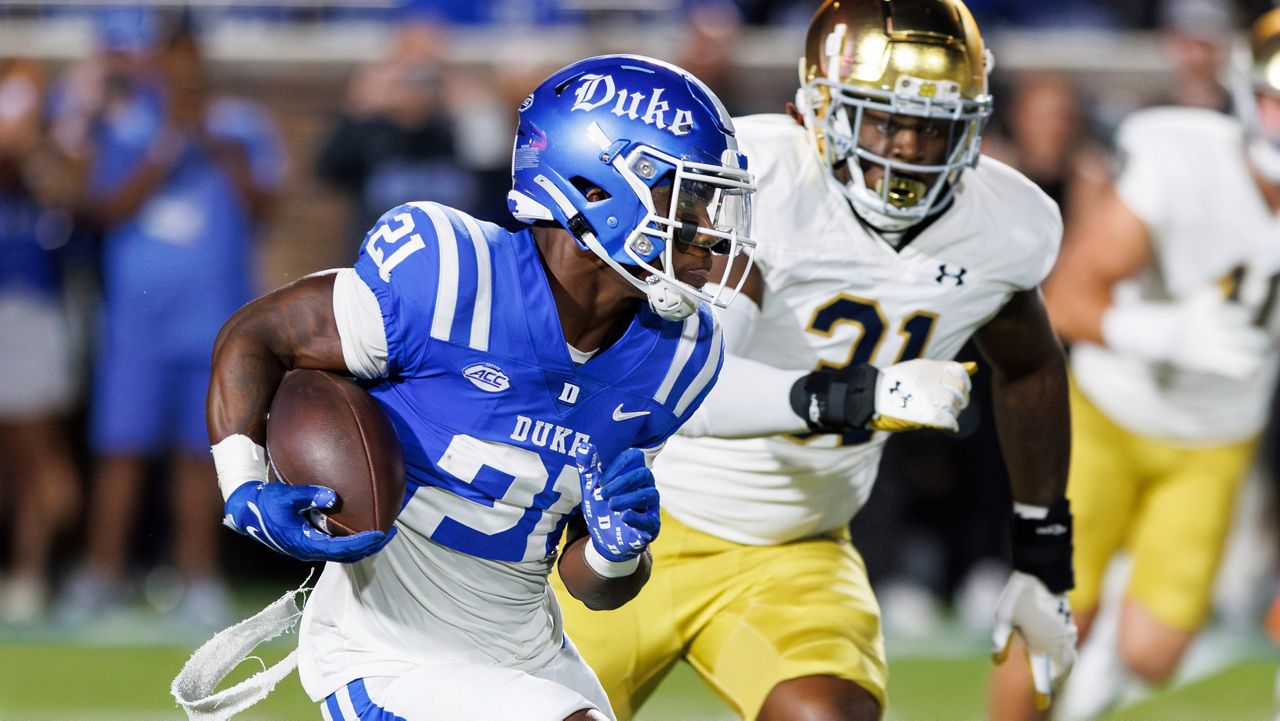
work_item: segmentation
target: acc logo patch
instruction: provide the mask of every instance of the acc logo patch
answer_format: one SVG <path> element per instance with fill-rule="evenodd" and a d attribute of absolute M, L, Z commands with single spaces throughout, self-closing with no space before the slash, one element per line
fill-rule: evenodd
<path fill-rule="evenodd" d="M 510 386 L 509 377 L 496 365 L 487 362 L 470 365 L 462 370 L 462 375 L 478 388 L 486 392 L 495 393 L 507 390 Z"/>
<path fill-rule="evenodd" d="M 523 112 L 533 105 L 534 101 L 534 96 L 531 92 L 522 102 L 518 109 L 519 112 Z"/>

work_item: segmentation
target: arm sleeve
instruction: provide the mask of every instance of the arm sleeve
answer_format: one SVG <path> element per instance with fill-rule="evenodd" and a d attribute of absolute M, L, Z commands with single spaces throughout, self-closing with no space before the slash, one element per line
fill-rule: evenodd
<path fill-rule="evenodd" d="M 664 447 L 665 445 L 665 441 L 663 442 L 651 447 L 644 447 L 640 448 L 644 458 L 646 466 L 651 469 L 656 461 L 656 459 Z"/>
<path fill-rule="evenodd" d="M 699 408 L 678 433 L 691 437 L 712 436 L 724 438 L 746 438 L 808 431 L 806 424 L 790 407 L 790 391 L 793 384 L 808 372 L 778 369 L 743 356 L 761 311 L 755 302 L 744 295 L 739 295 L 720 315 L 724 338 L 725 356 L 718 381 Z"/>
<path fill-rule="evenodd" d="M 450 308 L 458 303 L 459 292 L 456 269 L 451 272 L 441 268 L 442 243 L 449 243 L 450 257 L 456 257 L 457 249 L 456 235 L 443 209 L 431 203 L 412 203 L 399 206 L 385 213 L 366 235 L 354 266 L 355 273 L 372 294 L 380 311 L 385 341 L 385 375 L 411 375 L 426 364 L 435 331 L 433 320 L 441 303 Z"/>
<path fill-rule="evenodd" d="M 344 359 L 348 369 L 356 377 L 364 379 L 383 377 L 387 376 L 387 343 L 382 314 L 377 300 L 372 291 L 352 267 L 336 271 L 333 295 L 333 308 L 342 345 Z"/>

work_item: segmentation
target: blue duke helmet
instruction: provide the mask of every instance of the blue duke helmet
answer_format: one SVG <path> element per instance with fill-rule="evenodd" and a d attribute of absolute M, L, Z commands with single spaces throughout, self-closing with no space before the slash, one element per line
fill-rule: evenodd
<path fill-rule="evenodd" d="M 583 249 L 593 252 L 620 275 L 645 292 L 654 311 L 670 321 L 688 317 L 701 299 L 723 308 L 734 298 L 751 264 L 750 213 L 754 181 L 738 148 L 731 119 L 716 96 L 698 79 L 678 67 L 641 56 L 613 55 L 588 58 L 558 71 L 536 88 L 522 103 L 512 159 L 513 187 L 507 198 L 514 217 L 524 222 L 552 221 L 568 230 Z M 674 242 L 701 247 L 729 257 L 722 277 L 712 277 L 705 290 L 681 281 L 672 271 Z M 730 271 L 742 271 L 736 283 L 729 283 Z M 604 191 L 587 199 L 592 187 Z"/>

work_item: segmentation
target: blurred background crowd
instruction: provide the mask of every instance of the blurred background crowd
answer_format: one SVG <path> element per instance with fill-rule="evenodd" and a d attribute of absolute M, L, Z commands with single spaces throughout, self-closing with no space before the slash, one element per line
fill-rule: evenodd
<path fill-rule="evenodd" d="M 504 205 L 516 106 L 548 72 L 580 56 L 613 51 L 640 51 L 684 66 L 712 86 L 733 113 L 779 112 L 793 95 L 803 28 L 818 3 L 806 0 L 421 0 L 402 3 L 348 2 L 93 6 L 80 3 L 0 3 L 0 369 L 0 625 L 80 624 L 141 607 L 203 633 L 235 621 L 226 579 L 296 576 L 289 563 L 217 528 L 221 508 L 204 430 L 203 408 L 210 349 L 222 320 L 255 294 L 311 272 L 351 263 L 364 232 L 385 209 L 409 200 L 433 200 L 501 224 L 513 223 Z M 984 136 L 984 151 L 1022 170 L 1060 203 L 1068 228 L 1110 176 L 1110 133 L 1128 112 L 1157 103 L 1232 110 L 1223 74 L 1240 27 L 1272 5 L 1268 0 L 970 1 L 995 55 L 996 120 Z M 1007 575 L 1007 490 L 979 373 L 974 403 L 958 437 L 921 433 L 892 440 L 872 502 L 853 525 L 892 633 L 929 635 L 950 607 L 980 631 Z M 1271 596 L 1274 522 L 1267 514 L 1270 472 L 1260 472 L 1241 521 L 1249 551 L 1230 556 L 1225 571 L 1249 582 L 1223 595 L 1221 614 L 1254 625 Z"/>

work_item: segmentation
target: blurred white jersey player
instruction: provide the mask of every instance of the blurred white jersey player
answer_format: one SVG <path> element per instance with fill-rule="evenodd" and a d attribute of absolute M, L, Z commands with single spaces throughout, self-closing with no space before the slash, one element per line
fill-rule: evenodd
<path fill-rule="evenodd" d="M 1120 172 L 1111 192 L 1071 235 L 1060 268 L 1046 288 L 1055 329 L 1075 343 L 1071 362 L 1073 450 L 1068 494 L 1079 519 L 1076 553 L 1078 585 L 1071 597 L 1085 633 L 1096 619 L 1104 571 L 1115 552 L 1127 548 L 1134 562 L 1119 611 L 1112 666 L 1089 676 L 1087 714 L 1104 712 L 1126 676 L 1157 684 L 1169 679 L 1210 610 L 1211 593 L 1239 489 L 1265 423 L 1276 371 L 1277 302 L 1280 291 L 1280 11 L 1272 11 L 1253 26 L 1248 72 L 1241 66 L 1237 118 L 1187 107 L 1140 111 L 1125 121 L 1117 136 Z M 1019 681 L 1007 679 L 998 703 L 1001 719 L 1026 718 L 1029 707 Z"/>
<path fill-rule="evenodd" d="M 650 586 L 622 610 L 594 614 L 565 610 L 566 629 L 599 675 L 619 719 L 628 719 L 670 667 L 683 656 L 744 719 L 875 719 L 885 708 L 886 665 L 877 604 L 846 526 L 870 494 L 887 431 L 929 427 L 952 429 L 970 390 L 966 370 L 949 359 L 975 334 L 996 370 L 996 398 L 1005 451 L 1023 514 L 1014 521 L 1021 551 L 997 623 L 1002 651 L 1013 625 L 1029 636 L 1044 692 L 1071 664 L 1075 635 L 1063 594 L 1070 586 L 1070 514 L 1065 503 L 1067 432 L 1065 364 L 1036 289 L 1055 261 L 1061 228 L 1057 207 L 1038 188 L 1006 165 L 978 156 L 979 133 L 991 109 L 985 78 L 989 64 L 977 26 L 958 0 L 857 0 L 824 3 L 810 25 L 797 112 L 737 119 L 739 142 L 757 179 L 755 234 L 763 239 L 741 297 L 723 315 L 727 355 L 721 379 L 701 411 L 670 441 L 654 467 L 665 515 Z"/>

